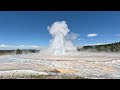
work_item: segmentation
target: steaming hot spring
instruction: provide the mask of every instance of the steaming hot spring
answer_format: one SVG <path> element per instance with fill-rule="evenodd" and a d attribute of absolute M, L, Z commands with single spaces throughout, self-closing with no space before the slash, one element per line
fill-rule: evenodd
<path fill-rule="evenodd" d="M 82 77 L 95 78 L 120 78 L 120 57 L 119 53 L 107 53 L 103 52 L 99 53 L 95 52 L 79 51 L 79 53 L 73 43 L 74 40 L 77 39 L 78 35 L 70 31 L 65 21 L 57 21 L 59 22 L 55 22 L 50 26 L 48 26 L 48 30 L 53 39 L 50 40 L 50 44 L 48 48 L 46 49 L 41 50 L 39 53 L 29 54 L 14 55 L 2 56 L 0 58 L 0 70 L 30 70 L 37 71 L 38 75 L 41 72 L 45 72 L 41 74 L 54 74 L 54 73 L 50 71 L 58 70 L 58 74 L 77 75 Z M 36 72 L 31 72 L 34 73 Z M 1 76 L 1 72 L 0 74 Z"/>

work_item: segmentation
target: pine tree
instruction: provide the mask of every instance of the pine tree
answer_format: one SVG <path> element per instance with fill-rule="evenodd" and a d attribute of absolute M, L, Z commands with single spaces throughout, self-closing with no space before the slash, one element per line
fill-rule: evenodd
<path fill-rule="evenodd" d="M 16 52 L 16 54 L 21 54 L 21 50 L 17 49 Z"/>

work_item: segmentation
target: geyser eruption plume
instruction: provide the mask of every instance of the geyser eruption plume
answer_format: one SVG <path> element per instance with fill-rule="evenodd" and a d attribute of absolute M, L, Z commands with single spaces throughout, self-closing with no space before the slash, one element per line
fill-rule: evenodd
<path fill-rule="evenodd" d="M 69 31 L 68 27 L 65 21 L 60 21 L 62 22 L 58 22 L 52 23 L 54 24 L 50 26 L 52 27 L 48 26 L 48 29 L 50 33 L 51 34 L 53 39 L 51 40 L 50 49 L 49 48 L 50 53 L 54 54 L 55 55 L 60 55 L 65 54 L 65 44 L 64 46 L 65 42 L 64 39 L 65 41 L 65 37 Z"/>
<path fill-rule="evenodd" d="M 50 40 L 50 42 L 49 53 L 55 55 L 62 55 L 66 53 L 66 50 L 73 49 L 75 49 L 75 47 L 74 47 L 72 42 L 73 38 L 70 38 L 68 32 L 70 32 L 69 28 L 68 30 L 68 24 L 67 26 L 66 21 L 58 21 L 54 22 L 51 26 L 52 27 L 48 26 L 48 30 L 52 36 L 52 40 Z M 74 39 L 76 39 L 75 36 Z"/>

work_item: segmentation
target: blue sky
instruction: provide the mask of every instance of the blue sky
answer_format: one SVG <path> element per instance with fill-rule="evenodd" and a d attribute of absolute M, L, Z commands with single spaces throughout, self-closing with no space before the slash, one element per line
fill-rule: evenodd
<path fill-rule="evenodd" d="M 70 31 L 75 33 L 80 34 L 79 39 L 80 40 L 76 40 L 75 43 L 77 45 L 95 44 L 102 43 L 108 43 L 119 42 L 120 40 L 120 11 L 0 11 L 0 44 L 15 45 L 30 45 L 47 46 L 49 45 L 49 41 L 51 37 L 47 29 L 47 26 L 49 26 L 55 22 L 56 21 L 66 21 L 70 30 Z M 92 36 L 91 34 L 93 34 L 93 38 Z"/>

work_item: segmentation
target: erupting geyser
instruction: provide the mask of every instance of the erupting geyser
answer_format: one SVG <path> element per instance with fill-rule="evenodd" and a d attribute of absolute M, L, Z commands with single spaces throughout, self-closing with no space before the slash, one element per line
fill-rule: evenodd
<path fill-rule="evenodd" d="M 65 54 L 67 50 L 75 50 L 76 48 L 77 47 L 73 46 L 72 39 L 71 40 L 71 36 L 72 34 L 74 36 L 73 39 L 77 39 L 75 38 L 77 35 L 73 33 L 72 32 L 70 36 L 70 34 L 67 33 L 71 31 L 68 29 L 68 24 L 67 26 L 66 21 L 56 21 L 58 22 L 54 22 L 51 26 L 48 26 L 48 30 L 52 36 L 52 39 L 50 41 L 49 53 L 55 55 L 61 55 Z"/>

